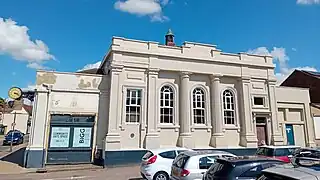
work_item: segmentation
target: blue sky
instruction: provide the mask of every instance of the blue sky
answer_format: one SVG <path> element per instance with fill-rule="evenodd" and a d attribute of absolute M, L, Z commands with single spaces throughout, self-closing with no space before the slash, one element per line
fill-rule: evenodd
<path fill-rule="evenodd" d="M 2 0 L 0 8 L 0 61 L 2 76 L 0 90 L 0 96 L 7 97 L 7 91 L 12 86 L 18 86 L 22 88 L 32 87 L 35 80 L 36 69 L 46 68 L 58 71 L 76 71 L 88 64 L 94 64 L 100 61 L 108 49 L 111 41 L 112 36 L 121 36 L 129 38 L 162 42 L 163 44 L 165 32 L 171 27 L 176 36 L 176 44 L 180 44 L 184 41 L 191 41 L 215 44 L 225 52 L 246 52 L 260 54 L 270 54 L 274 57 L 274 61 L 277 65 L 277 76 L 281 79 L 295 68 L 311 70 L 316 71 L 320 69 L 320 61 L 318 57 L 320 50 L 320 0 L 195 0 L 46 0 L 30 0 L 26 1 L 16 0 Z"/>

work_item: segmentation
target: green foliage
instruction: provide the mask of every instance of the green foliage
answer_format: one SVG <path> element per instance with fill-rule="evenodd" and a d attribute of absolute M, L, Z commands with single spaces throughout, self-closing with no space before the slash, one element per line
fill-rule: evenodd
<path fill-rule="evenodd" d="M 4 105 L 5 103 L 5 99 L 0 97 L 0 105 Z"/>

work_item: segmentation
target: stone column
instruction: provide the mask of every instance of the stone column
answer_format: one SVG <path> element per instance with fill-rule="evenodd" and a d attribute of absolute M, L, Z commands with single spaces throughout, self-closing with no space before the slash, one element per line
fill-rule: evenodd
<path fill-rule="evenodd" d="M 190 126 L 191 122 L 190 121 L 190 104 L 191 106 L 189 84 L 190 72 L 181 72 L 180 77 L 180 88 L 179 97 L 180 103 L 179 107 L 180 107 L 179 111 L 180 115 L 180 132 L 178 141 L 178 145 L 182 147 L 190 148 L 194 148 L 194 144 L 192 140 Z"/>
<path fill-rule="evenodd" d="M 256 134 L 256 132 L 254 132 L 254 127 L 252 110 L 251 105 L 251 93 L 250 86 L 251 81 L 250 77 L 242 77 L 240 80 L 240 100 L 238 106 L 240 117 L 240 145 L 247 147 L 257 147 L 257 142 L 258 142 Z"/>
<path fill-rule="evenodd" d="M 308 131 L 304 133 L 307 135 L 306 141 L 306 145 L 309 147 L 316 147 L 315 138 L 315 134 L 314 123 L 313 118 L 311 114 L 311 111 L 309 103 L 305 103 L 304 108 L 305 120 L 304 118 L 305 122 L 306 128 L 304 129 Z"/>
<path fill-rule="evenodd" d="M 223 76 L 219 74 L 215 74 L 210 76 L 210 86 L 211 106 L 211 115 L 212 133 L 210 145 L 214 147 L 219 147 L 222 143 L 224 135 L 223 130 L 223 126 L 222 109 L 222 105 L 220 89 L 220 78 Z"/>
<path fill-rule="evenodd" d="M 147 103 L 148 103 L 147 108 L 147 132 L 145 144 L 145 148 L 150 149 L 160 148 L 160 143 L 159 134 L 157 126 L 159 121 L 157 108 L 159 108 L 158 104 L 158 100 L 159 96 L 158 97 L 159 91 L 158 93 L 157 85 L 158 75 L 159 69 L 149 69 L 148 72 L 148 84 L 147 95 L 148 93 L 147 100 L 148 98 Z"/>
<path fill-rule="evenodd" d="M 108 129 L 106 139 L 106 147 L 108 150 L 113 149 L 119 149 L 121 148 L 120 139 L 120 127 L 119 129 L 120 123 L 121 113 L 121 108 L 122 102 L 120 102 L 121 98 L 122 91 L 120 83 L 120 75 L 122 71 L 123 66 L 112 66 L 110 70 L 110 92 L 109 107 L 108 125 Z"/>
<path fill-rule="evenodd" d="M 276 86 L 276 79 L 272 80 L 268 80 L 267 82 L 268 88 L 269 104 L 271 115 L 271 124 L 272 128 L 271 143 L 274 145 L 282 145 L 284 144 L 282 135 L 281 134 L 279 126 L 280 125 L 278 120 L 277 117 L 277 106 L 275 90 Z"/>

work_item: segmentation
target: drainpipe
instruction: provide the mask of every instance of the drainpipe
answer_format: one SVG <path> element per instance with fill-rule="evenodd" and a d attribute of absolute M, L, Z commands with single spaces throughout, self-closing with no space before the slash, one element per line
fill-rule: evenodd
<path fill-rule="evenodd" d="M 47 149 L 45 149 L 46 135 L 47 134 L 46 131 L 48 119 L 49 108 L 50 98 L 50 94 L 52 90 L 52 85 L 42 84 L 42 86 L 46 88 L 47 92 L 47 99 L 46 97 L 47 102 L 46 106 L 45 121 L 43 135 L 43 147 L 44 145 L 43 149 L 44 149 L 42 157 L 42 167 L 43 169 L 45 165 L 44 160 L 45 162 L 45 157 Z"/>

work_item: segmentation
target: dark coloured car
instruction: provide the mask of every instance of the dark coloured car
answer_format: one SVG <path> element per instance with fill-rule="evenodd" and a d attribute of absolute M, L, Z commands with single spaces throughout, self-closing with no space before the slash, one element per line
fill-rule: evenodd
<path fill-rule="evenodd" d="M 203 180 L 234 180 L 238 179 L 247 180 L 251 180 L 255 179 L 260 175 L 262 170 L 272 167 L 276 165 L 284 164 L 284 162 L 278 159 L 270 158 L 266 158 L 255 156 L 238 156 L 240 157 L 230 158 L 219 158 L 207 171 L 203 176 Z"/>
<path fill-rule="evenodd" d="M 3 141 L 3 145 L 10 145 L 12 140 L 12 144 L 16 145 L 18 144 L 22 144 L 24 140 L 24 134 L 21 132 L 17 130 L 12 131 L 11 129 L 5 136 L 4 140 Z"/>
<path fill-rule="evenodd" d="M 302 157 L 315 158 L 320 159 L 320 149 L 318 148 L 299 148 L 301 149 L 297 149 L 294 153 L 293 156 L 296 157 Z"/>

